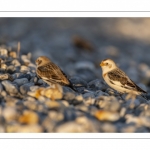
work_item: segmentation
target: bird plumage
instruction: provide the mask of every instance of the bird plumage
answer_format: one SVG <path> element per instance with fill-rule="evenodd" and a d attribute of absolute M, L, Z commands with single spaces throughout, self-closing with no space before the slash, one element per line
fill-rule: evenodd
<path fill-rule="evenodd" d="M 49 59 L 45 56 L 40 56 L 42 57 L 37 58 L 36 62 L 37 66 L 36 72 L 38 76 L 39 77 L 44 80 L 44 81 L 50 85 L 53 84 L 59 84 L 63 86 L 67 86 L 73 89 L 74 90 L 76 90 L 73 86 L 72 84 L 65 73 L 55 64 Z"/>
<path fill-rule="evenodd" d="M 109 59 L 106 59 L 102 61 L 100 65 L 102 67 L 102 71 L 103 77 L 106 83 L 112 88 L 122 93 L 129 93 L 133 92 L 136 95 L 140 95 L 148 93 L 142 89 L 137 85 L 126 75 L 124 71 L 123 71 L 119 68 L 117 66 L 113 60 Z"/>

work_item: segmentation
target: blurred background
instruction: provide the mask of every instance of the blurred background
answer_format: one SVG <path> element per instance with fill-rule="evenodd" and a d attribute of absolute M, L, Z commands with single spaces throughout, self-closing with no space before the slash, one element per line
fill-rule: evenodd
<path fill-rule="evenodd" d="M 0 44 L 5 44 L 9 46 L 13 47 L 17 46 L 17 42 L 21 42 L 21 53 L 26 53 L 31 52 L 33 62 L 39 56 L 44 55 L 48 56 L 53 62 L 57 64 L 70 76 L 78 75 L 88 82 L 94 79 L 99 78 L 101 79 L 101 69 L 99 64 L 103 59 L 108 58 L 112 59 L 130 76 L 133 81 L 147 85 L 147 89 L 149 86 L 150 70 L 149 65 L 150 67 L 150 18 L 0 18 Z"/>

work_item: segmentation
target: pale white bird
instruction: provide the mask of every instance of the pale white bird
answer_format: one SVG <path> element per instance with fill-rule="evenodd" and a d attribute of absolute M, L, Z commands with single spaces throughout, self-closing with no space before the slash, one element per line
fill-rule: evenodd
<path fill-rule="evenodd" d="M 142 89 L 138 86 L 126 75 L 124 71 L 123 71 L 119 68 L 117 66 L 113 60 L 109 59 L 107 59 L 103 60 L 100 64 L 100 65 L 102 69 L 102 75 L 106 83 L 112 88 L 121 93 L 129 93 L 129 94 L 131 93 L 137 95 L 139 95 L 145 98 L 146 100 L 147 98 L 142 94 L 146 94 L 147 92 Z"/>

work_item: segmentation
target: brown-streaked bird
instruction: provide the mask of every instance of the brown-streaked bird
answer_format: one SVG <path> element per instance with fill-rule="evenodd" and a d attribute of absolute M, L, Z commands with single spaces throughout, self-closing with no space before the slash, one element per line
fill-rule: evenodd
<path fill-rule="evenodd" d="M 146 94 L 147 92 L 142 89 L 138 86 L 126 75 L 124 71 L 123 71 L 119 68 L 117 66 L 113 60 L 109 59 L 107 59 L 103 60 L 100 64 L 100 65 L 102 69 L 102 75 L 106 83 L 112 88 L 116 90 L 121 93 L 129 93 L 129 94 L 131 93 L 137 95 L 139 95 L 146 99 L 148 99 L 142 94 Z"/>
<path fill-rule="evenodd" d="M 77 90 L 75 89 L 65 73 L 55 64 L 47 57 L 45 56 L 41 56 L 37 58 L 36 61 L 37 68 L 36 69 L 36 73 L 39 78 L 43 79 L 43 81 L 52 86 L 53 85 L 58 84 L 62 86 L 67 86 L 74 90 L 75 91 Z"/>

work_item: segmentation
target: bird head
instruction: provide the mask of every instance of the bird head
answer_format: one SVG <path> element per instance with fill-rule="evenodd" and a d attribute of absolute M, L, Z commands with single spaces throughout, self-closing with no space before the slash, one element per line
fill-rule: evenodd
<path fill-rule="evenodd" d="M 44 56 L 41 56 L 37 58 L 35 62 L 37 66 L 41 66 L 50 62 L 50 59 L 48 57 Z"/>
<path fill-rule="evenodd" d="M 116 68 L 117 67 L 114 61 L 110 59 L 104 59 L 100 64 L 101 67 L 103 71 L 108 72 L 106 71 L 110 71 Z"/>

